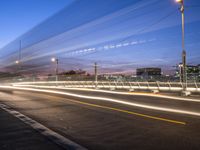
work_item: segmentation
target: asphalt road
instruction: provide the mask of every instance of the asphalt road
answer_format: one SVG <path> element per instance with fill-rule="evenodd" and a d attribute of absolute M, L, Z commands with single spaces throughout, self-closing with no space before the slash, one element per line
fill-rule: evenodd
<path fill-rule="evenodd" d="M 109 102 L 92 99 L 73 97 L 50 93 L 43 93 L 15 90 L 0 90 L 0 103 L 3 103 L 7 105 L 58 133 L 79 144 L 91 150 L 170 150 L 200 150 L 200 117 L 196 116 L 148 109 Z M 67 90 L 67 92 L 94 96 L 114 98 L 129 102 L 136 102 L 141 104 L 154 105 L 160 107 L 167 107 L 175 109 L 184 109 L 184 110 L 200 112 L 200 103 L 153 97 L 128 95 L 120 95 L 96 92 Z"/>
<path fill-rule="evenodd" d="M 1 109 L 0 110 L 0 150 L 64 150 L 62 147 L 52 142 L 47 138 L 42 135 L 28 125 L 24 123 L 20 120 L 7 112 Z"/>

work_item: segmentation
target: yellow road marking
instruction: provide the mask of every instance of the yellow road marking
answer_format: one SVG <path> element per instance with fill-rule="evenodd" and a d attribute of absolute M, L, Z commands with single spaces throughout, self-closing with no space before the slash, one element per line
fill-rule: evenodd
<path fill-rule="evenodd" d="M 116 111 L 130 114 L 138 116 L 152 119 L 157 120 L 163 121 L 171 123 L 179 124 L 184 125 L 186 125 L 186 122 L 183 122 L 175 120 L 168 119 L 154 116 L 143 114 L 130 111 L 126 110 L 119 109 L 111 107 L 98 105 L 85 102 L 74 100 L 69 100 L 69 99 L 67 100 L 72 102 L 81 104 L 95 107 L 102 108 L 110 110 L 112 110 Z M 34 89 L 19 88 L 19 89 L 31 91 L 36 91 L 49 93 L 50 91 L 49 91 Z M 59 92 L 52 91 L 50 92 L 52 93 L 59 94 Z M 15 88 L 9 86 L 8 88 L 15 89 Z M 0 87 L 2 87 L 1 85 Z M 4 85 L 3 87 L 5 87 Z"/>
<path fill-rule="evenodd" d="M 148 95 L 162 95 L 158 93 L 152 93 L 148 92 L 144 93 L 146 92 L 125 92 L 131 95 L 139 94 Z"/>
<path fill-rule="evenodd" d="M 176 124 L 186 125 L 186 122 L 185 122 L 174 120 L 163 118 L 149 115 L 138 113 L 126 110 L 124 110 L 116 108 L 105 106 L 103 106 L 95 104 L 87 103 L 88 102 L 83 102 L 75 100 L 69 100 L 69 99 L 67 100 L 72 102 L 81 104 L 89 106 L 101 108 L 109 110 L 112 110 L 125 113 L 138 116 L 146 118 L 155 119 L 153 120 L 158 120 L 166 122 L 168 122 Z"/>

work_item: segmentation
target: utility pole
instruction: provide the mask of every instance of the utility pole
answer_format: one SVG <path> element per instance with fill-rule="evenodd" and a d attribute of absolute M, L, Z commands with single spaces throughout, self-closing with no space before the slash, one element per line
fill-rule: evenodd
<path fill-rule="evenodd" d="M 182 94 L 186 96 L 187 96 L 191 94 L 188 90 L 187 92 L 187 70 L 186 57 L 185 42 L 185 25 L 184 10 L 185 12 L 184 8 L 185 10 L 184 5 L 184 0 L 176 0 L 176 2 L 180 3 L 181 6 L 180 9 L 181 14 L 182 18 L 182 76 L 181 80 L 182 78 L 183 87 Z"/>
<path fill-rule="evenodd" d="M 186 61 L 186 57 L 185 44 L 185 40 L 184 42 L 185 38 L 185 25 L 184 10 L 184 0 L 176 0 L 176 2 L 180 3 L 181 6 L 180 9 L 181 14 L 182 18 L 182 78 L 181 78 L 183 85 L 183 91 L 184 93 L 187 89 L 187 72 Z"/>
<path fill-rule="evenodd" d="M 178 65 L 179 73 L 180 82 L 183 82 L 182 77 L 182 73 L 183 75 L 182 70 L 183 66 L 182 63 Z"/>
<path fill-rule="evenodd" d="M 21 41 L 20 39 L 19 45 L 18 58 L 19 59 L 14 62 L 17 64 L 17 71 L 20 75 L 21 63 Z"/>
<path fill-rule="evenodd" d="M 19 52 L 19 61 L 21 61 L 21 41 L 20 39 L 20 43 Z"/>
<path fill-rule="evenodd" d="M 180 10 L 182 15 L 182 57 L 183 71 L 183 78 L 182 76 L 183 84 L 183 91 L 186 91 L 187 85 L 187 80 L 186 65 L 186 56 L 185 45 L 184 41 L 185 39 L 185 29 L 184 25 L 185 27 L 184 23 L 185 25 L 184 21 L 185 23 L 184 18 L 184 1 L 182 1 Z"/>
<path fill-rule="evenodd" d="M 97 63 L 95 62 L 94 66 L 95 78 L 95 88 L 97 88 L 98 84 L 98 78 L 97 67 Z"/>
<path fill-rule="evenodd" d="M 56 59 L 56 84 L 58 81 L 58 59 Z"/>
<path fill-rule="evenodd" d="M 57 87 L 58 77 L 58 58 L 52 58 L 51 61 L 56 63 L 56 71 L 55 69 L 56 75 L 56 85 Z"/>

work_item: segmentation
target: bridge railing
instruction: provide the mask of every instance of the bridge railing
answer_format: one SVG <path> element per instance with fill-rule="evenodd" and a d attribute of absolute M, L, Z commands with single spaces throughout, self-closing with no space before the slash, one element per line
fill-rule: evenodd
<path fill-rule="evenodd" d="M 180 82 L 128 82 L 104 81 L 99 81 L 96 87 L 96 83 L 93 81 L 49 81 L 41 81 L 37 82 L 24 82 L 12 83 L 13 86 L 20 86 L 39 87 L 54 87 L 73 88 L 91 88 L 108 89 L 112 90 L 119 89 L 124 89 L 132 91 L 136 90 L 140 90 L 163 91 L 182 91 L 183 89 L 183 84 Z M 200 92 L 200 83 L 193 82 L 195 83 L 187 83 L 187 91 L 194 92 Z"/>

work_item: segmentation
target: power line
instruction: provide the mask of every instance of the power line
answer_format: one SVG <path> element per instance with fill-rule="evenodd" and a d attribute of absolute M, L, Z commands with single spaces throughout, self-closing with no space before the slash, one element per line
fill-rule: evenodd
<path fill-rule="evenodd" d="M 189 8 L 200 7 L 200 5 L 186 5 L 185 8 Z"/>
<path fill-rule="evenodd" d="M 137 34 L 139 34 L 149 29 L 158 24 L 169 17 L 173 15 L 177 10 L 178 9 L 175 9 L 166 15 L 162 17 L 158 20 L 150 25 L 149 25 L 146 27 L 138 31 L 138 32 L 131 35 L 127 37 L 120 41 L 118 42 L 120 43 L 125 41 Z M 86 55 L 97 53 L 97 51 L 94 51 L 94 52 L 87 54 L 83 55 L 85 56 Z"/>
<path fill-rule="evenodd" d="M 162 17 L 158 20 L 150 25 L 138 31 L 136 34 L 139 34 L 149 29 L 158 24 L 169 17 L 175 13 L 176 10 L 177 12 L 177 9 L 176 9 L 172 11 L 166 15 Z M 131 35 L 121 41 L 119 42 L 123 42 L 127 40 L 133 36 L 134 35 Z"/>

